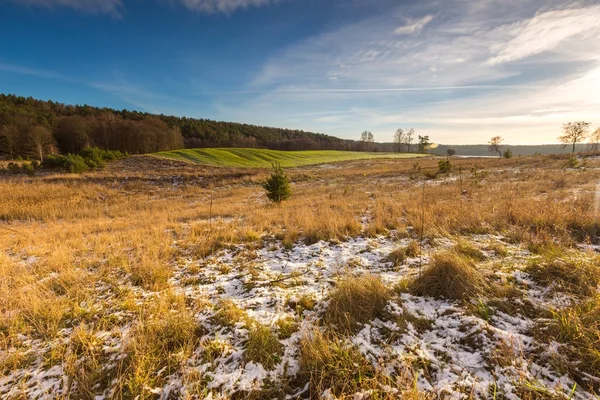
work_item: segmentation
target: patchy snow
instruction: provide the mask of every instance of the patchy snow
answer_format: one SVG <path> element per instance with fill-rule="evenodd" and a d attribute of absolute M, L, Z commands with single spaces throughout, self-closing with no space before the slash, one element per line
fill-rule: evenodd
<path fill-rule="evenodd" d="M 261 324 L 272 327 L 283 317 L 298 321 L 299 330 L 283 341 L 284 353 L 273 368 L 267 369 L 262 364 L 244 360 L 248 331 L 241 324 L 231 327 L 218 325 L 214 319 L 214 310 L 209 307 L 195 316 L 206 333 L 200 339 L 200 343 L 215 342 L 223 348 L 222 353 L 207 363 L 200 346 L 185 363 L 180 372 L 169 376 L 166 385 L 147 389 L 160 398 L 178 397 L 190 392 L 182 374 L 197 373 L 206 381 L 206 399 L 226 398 L 236 392 L 257 390 L 267 383 L 293 377 L 299 369 L 298 339 L 316 324 L 338 277 L 344 275 L 376 274 L 390 287 L 419 272 L 419 259 L 410 259 L 397 267 L 385 259 L 396 247 L 408 245 L 409 239 L 394 240 L 393 235 L 372 238 L 358 237 L 339 243 L 321 242 L 311 245 L 297 243 L 290 251 L 276 241 L 262 248 L 250 249 L 241 245 L 200 260 L 191 258 L 178 260 L 174 266 L 174 275 L 170 282 L 175 290 L 190 299 L 204 299 L 214 306 L 222 300 L 230 300 Z M 390 375 L 396 374 L 407 364 L 414 368 L 419 389 L 444 398 L 484 398 L 494 391 L 508 399 L 519 399 L 519 387 L 526 384 L 541 387 L 557 395 L 571 392 L 575 383 L 547 365 L 537 364 L 535 355 L 541 352 L 560 352 L 560 345 L 541 348 L 530 332 L 535 321 L 520 314 L 510 315 L 498 310 L 486 321 L 461 304 L 444 300 L 402 294 L 388 303 L 386 318 L 373 320 L 348 339 L 374 366 Z M 32 399 L 49 399 L 66 395 L 70 383 L 65 380 L 61 362 L 50 366 L 40 358 L 0 378 L 0 398 L 16 398 L 23 394 Z M 519 261 L 529 254 L 519 252 L 518 247 L 506 244 L 510 249 L 511 267 L 496 273 L 499 278 L 511 278 L 532 302 L 543 307 L 560 307 L 569 303 L 569 297 L 537 286 L 518 267 Z M 113 369 L 124 356 L 124 348 L 133 316 L 119 310 L 112 317 L 121 322 L 121 328 L 96 334 L 107 357 L 106 370 Z M 51 346 L 65 344 L 71 332 L 64 332 L 52 344 L 22 336 L 21 349 L 32 355 L 46 354 Z M 317 302 L 315 310 L 305 310 L 300 317 L 293 306 L 308 295 Z M 480 235 L 470 239 L 480 247 L 492 240 L 502 240 L 500 236 Z M 106 300 L 115 295 L 100 283 L 97 288 L 99 298 Z M 154 294 L 131 286 L 139 301 L 152 298 Z M 588 400 L 594 397 L 578 387 L 571 398 Z M 294 388 L 294 398 L 308 398 L 308 386 Z M 448 239 L 436 239 L 435 244 L 442 249 L 455 243 Z M 97 399 L 112 397 L 108 387 Z M 327 389 L 320 398 L 336 398 Z M 355 399 L 368 398 L 368 393 L 357 393 Z M 423 262 L 429 261 L 426 251 Z"/>

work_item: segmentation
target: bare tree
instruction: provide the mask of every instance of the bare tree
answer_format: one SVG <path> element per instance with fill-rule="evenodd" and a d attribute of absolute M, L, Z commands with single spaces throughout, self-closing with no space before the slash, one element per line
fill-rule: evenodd
<path fill-rule="evenodd" d="M 34 154 L 42 161 L 45 154 L 53 143 L 53 138 L 50 132 L 46 127 L 37 125 L 31 128 L 28 135 L 28 141 L 29 147 Z"/>
<path fill-rule="evenodd" d="M 600 128 L 597 128 L 591 135 L 589 141 L 589 150 L 593 152 L 598 152 L 600 149 Z"/>
<path fill-rule="evenodd" d="M 406 143 L 408 147 L 408 151 L 410 154 L 411 150 L 412 140 L 415 133 L 414 129 L 412 128 L 411 128 L 405 133 Z"/>
<path fill-rule="evenodd" d="M 575 153 L 576 144 L 585 140 L 588 134 L 590 123 L 585 121 L 579 121 L 575 122 L 571 122 L 567 124 L 563 125 L 563 130 L 564 134 L 558 138 L 565 146 L 572 143 L 572 153 Z"/>
<path fill-rule="evenodd" d="M 495 153 L 499 153 L 498 154 L 501 159 L 502 157 L 501 143 L 504 141 L 503 140 L 501 136 L 493 136 L 488 143 L 489 145 L 489 152 Z"/>
<path fill-rule="evenodd" d="M 394 134 L 394 138 L 393 140 L 397 147 L 397 151 L 401 153 L 402 148 L 402 144 L 404 143 L 405 138 L 405 134 L 404 130 L 400 128 Z"/>
<path fill-rule="evenodd" d="M 361 139 L 363 150 L 366 151 L 371 149 L 375 146 L 373 144 L 374 142 L 374 136 L 372 132 L 368 131 L 363 131 L 361 135 Z"/>

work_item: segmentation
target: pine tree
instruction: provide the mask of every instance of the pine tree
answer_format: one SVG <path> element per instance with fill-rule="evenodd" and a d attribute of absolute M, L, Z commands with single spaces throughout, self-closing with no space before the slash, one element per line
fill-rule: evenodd
<path fill-rule="evenodd" d="M 267 191 L 267 196 L 272 202 L 279 203 L 284 200 L 288 199 L 291 195 L 291 187 L 289 178 L 285 174 L 279 163 L 273 163 L 273 172 L 269 178 L 264 182 L 263 187 Z"/>

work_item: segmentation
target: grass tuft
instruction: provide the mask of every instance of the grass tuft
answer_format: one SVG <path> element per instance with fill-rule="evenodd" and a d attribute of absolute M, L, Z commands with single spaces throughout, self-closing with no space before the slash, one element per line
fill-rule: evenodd
<path fill-rule="evenodd" d="M 572 255 L 564 258 L 556 258 L 551 255 L 546 255 L 542 259 L 534 260 L 527 265 L 524 271 L 529 274 L 534 281 L 544 286 L 555 284 L 562 290 L 570 293 L 587 296 L 594 294 L 600 282 L 600 264 L 597 258 L 593 260 L 578 258 Z"/>
<path fill-rule="evenodd" d="M 323 322 L 344 334 L 351 334 L 360 330 L 362 325 L 382 315 L 385 307 L 393 294 L 379 278 L 373 275 L 366 275 L 358 277 L 349 276 L 340 280 L 335 288 L 331 293 L 328 306 L 323 317 Z"/>
<path fill-rule="evenodd" d="M 256 323 L 249 329 L 248 338 L 244 355 L 244 360 L 247 362 L 261 363 L 265 369 L 272 369 L 281 359 L 283 352 L 283 346 L 269 327 Z"/>
<path fill-rule="evenodd" d="M 422 275 L 417 278 L 409 284 L 412 293 L 416 295 L 446 298 L 456 300 L 466 300 L 479 297 L 485 294 L 490 288 L 483 275 L 476 267 L 473 261 L 469 258 L 451 251 L 445 251 L 433 255 L 429 266 L 423 271 Z"/>

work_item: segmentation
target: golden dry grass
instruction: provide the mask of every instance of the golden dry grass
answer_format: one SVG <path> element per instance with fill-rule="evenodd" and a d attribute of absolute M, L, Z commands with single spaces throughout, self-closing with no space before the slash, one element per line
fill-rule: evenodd
<path fill-rule="evenodd" d="M 95 373 L 104 356 L 91 333 L 112 330 L 129 323 L 133 329 L 127 349 L 128 361 L 106 376 L 118 380 L 120 394 L 147 396 L 147 387 L 160 383 L 155 371 L 181 369 L 180 360 L 198 344 L 193 317 L 198 306 L 172 294 L 173 265 L 181 256 L 200 260 L 217 250 L 244 243 L 250 248 L 261 246 L 263 241 L 278 238 L 289 247 L 297 241 L 339 240 L 362 233 L 361 218 L 368 216 L 364 232 L 369 235 L 396 230 L 417 240 L 422 232 L 425 238 L 484 233 L 503 234 L 526 249 L 554 245 L 568 249 L 581 242 L 598 243 L 600 223 L 595 207 L 599 160 L 589 160 L 587 169 L 564 170 L 565 158 L 548 156 L 497 160 L 453 160 L 454 171 L 462 170 L 461 180 L 438 179 L 423 185 L 425 174 L 437 171 L 436 159 L 363 161 L 288 170 L 294 184 L 294 197 L 278 206 L 267 203 L 259 183 L 269 171 L 207 168 L 137 156 L 113 163 L 107 169 L 82 175 L 56 174 L 0 177 L 0 347 L 0 371 L 7 372 L 32 361 L 18 337 L 23 335 L 49 343 L 70 330 L 74 348 L 52 349 L 37 356 L 65 362 L 70 379 L 80 379 L 78 396 L 89 396 L 92 387 L 106 378 Z M 469 258 L 453 254 L 434 258 L 434 270 L 427 270 L 415 284 L 415 293 L 462 299 L 480 294 L 488 284 Z M 327 384 L 358 387 L 373 380 L 378 374 L 359 360 L 364 370 L 358 381 L 349 371 L 342 382 L 336 376 L 317 378 L 315 374 L 330 365 L 341 365 L 354 354 L 341 345 L 318 337 L 306 340 L 303 352 L 310 360 L 304 363 L 305 377 L 319 387 Z M 390 295 L 375 282 L 363 299 L 358 288 L 330 295 L 339 312 L 328 321 L 350 332 L 366 319 L 356 317 L 344 304 L 358 296 L 368 318 L 374 318 Z M 245 321 L 245 316 L 222 304 L 216 307 L 223 326 Z M 451 290 L 440 282 L 458 274 L 468 281 L 470 286 L 458 285 Z M 313 299 L 292 305 L 300 313 L 315 306 Z M 89 364 L 79 365 L 71 355 L 88 354 Z"/>

